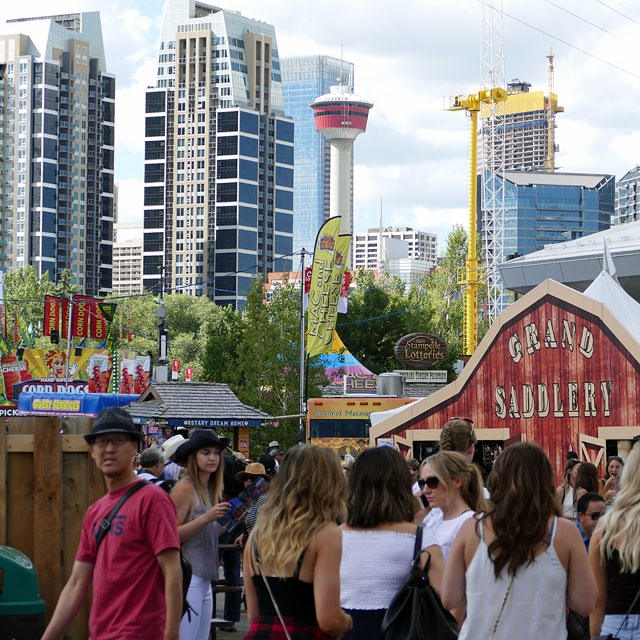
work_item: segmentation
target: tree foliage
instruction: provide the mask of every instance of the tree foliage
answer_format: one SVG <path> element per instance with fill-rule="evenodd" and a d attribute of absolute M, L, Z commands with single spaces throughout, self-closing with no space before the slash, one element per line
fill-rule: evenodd
<path fill-rule="evenodd" d="M 291 283 L 273 290 L 266 305 L 264 300 L 263 281 L 256 278 L 249 294 L 246 309 L 240 313 L 227 309 L 217 322 L 210 325 L 204 361 L 204 377 L 213 381 L 228 383 L 244 403 L 264 411 L 273 416 L 294 415 L 299 413 L 300 404 L 299 308 L 300 296 Z M 276 429 L 254 429 L 251 433 L 252 455 L 263 453 L 269 441 L 276 438 L 284 448 L 295 445 L 299 419 L 282 419 Z M 328 383 L 321 366 L 310 363 L 307 376 L 307 397 L 320 394 L 320 385 Z"/>

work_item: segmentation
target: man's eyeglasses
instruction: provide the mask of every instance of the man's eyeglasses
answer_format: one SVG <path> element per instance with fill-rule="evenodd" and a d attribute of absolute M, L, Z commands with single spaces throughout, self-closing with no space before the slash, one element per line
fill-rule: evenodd
<path fill-rule="evenodd" d="M 434 490 L 439 486 L 439 479 L 435 476 L 430 476 L 423 479 L 419 479 L 418 482 L 419 487 L 424 490 L 424 488 L 426 485 L 429 489 Z"/>
<path fill-rule="evenodd" d="M 590 513 L 585 513 L 584 516 L 586 517 L 590 517 L 592 521 L 598 521 L 602 515 L 605 515 L 601 512 L 594 512 Z"/>
<path fill-rule="evenodd" d="M 111 438 L 107 438 L 94 441 L 93 445 L 99 449 L 104 449 L 111 443 L 114 447 L 118 448 L 122 446 L 126 443 L 131 441 L 131 439 L 124 437 L 115 437 Z"/>

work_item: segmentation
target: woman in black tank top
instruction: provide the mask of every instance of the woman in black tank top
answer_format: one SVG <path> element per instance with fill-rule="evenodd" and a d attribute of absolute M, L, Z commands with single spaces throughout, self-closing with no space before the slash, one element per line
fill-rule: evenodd
<path fill-rule="evenodd" d="M 248 541 L 244 554 L 244 583 L 250 629 L 244 639 L 265 640 L 280 638 L 325 640 L 331 637 L 340 637 L 352 627 L 352 619 L 340 609 L 339 586 L 339 570 L 341 555 L 341 534 L 335 522 L 343 510 L 344 479 L 336 453 L 329 449 L 308 445 L 301 445 L 287 452 L 282 459 L 279 472 L 272 482 L 266 502 Z"/>
<path fill-rule="evenodd" d="M 591 636 L 612 634 L 621 640 L 640 640 L 640 446 L 635 441 L 622 472 L 621 487 L 610 510 L 604 516 L 593 535 L 590 545 L 590 562 L 600 590 L 596 608 L 589 619 Z"/>

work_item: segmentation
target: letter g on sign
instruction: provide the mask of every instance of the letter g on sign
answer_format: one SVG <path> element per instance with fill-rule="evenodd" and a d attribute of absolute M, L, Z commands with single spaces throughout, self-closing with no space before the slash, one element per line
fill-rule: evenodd
<path fill-rule="evenodd" d="M 518 363 L 522 358 L 523 354 L 523 349 L 522 344 L 516 331 L 510 338 L 509 341 L 509 352 L 514 362 L 514 363 Z"/>

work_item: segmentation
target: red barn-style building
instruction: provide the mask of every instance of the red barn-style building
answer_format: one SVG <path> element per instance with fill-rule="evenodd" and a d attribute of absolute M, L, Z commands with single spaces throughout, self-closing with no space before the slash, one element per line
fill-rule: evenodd
<path fill-rule="evenodd" d="M 607 444 L 623 456 L 628 451 L 631 439 L 640 433 L 640 345 L 605 305 L 552 280 L 547 280 L 510 306 L 502 313 L 486 335 L 457 380 L 430 396 L 400 410 L 372 427 L 371 438 L 391 438 L 403 450 L 412 451 L 417 443 L 438 440 L 441 427 L 453 416 L 472 416 L 479 441 L 498 441 L 507 445 L 523 440 L 537 443 L 547 452 L 559 478 L 564 466 L 566 452 L 573 447 L 582 459 L 594 462 L 603 474 Z"/>

